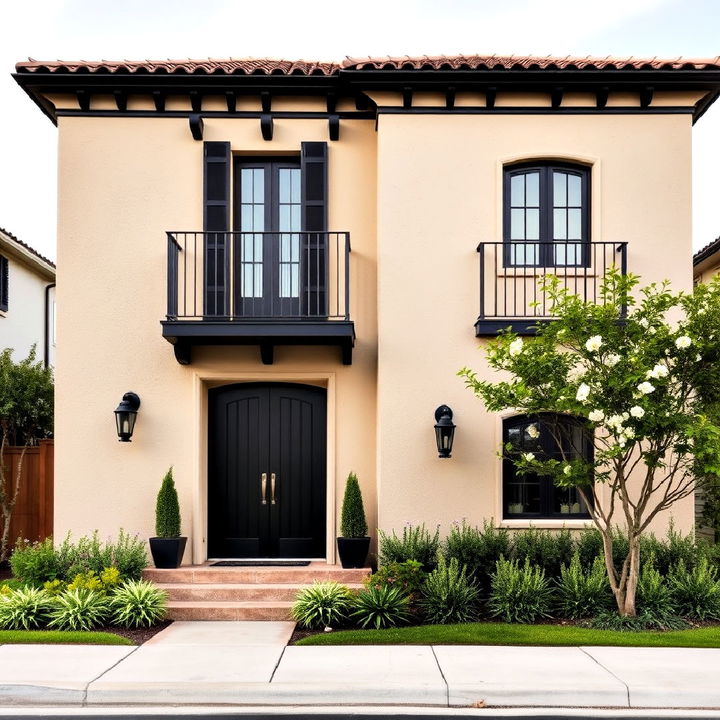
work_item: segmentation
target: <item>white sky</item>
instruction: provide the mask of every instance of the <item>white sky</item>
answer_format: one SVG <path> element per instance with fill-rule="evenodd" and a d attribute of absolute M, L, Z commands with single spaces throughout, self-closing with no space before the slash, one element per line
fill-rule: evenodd
<path fill-rule="evenodd" d="M 235 0 L 0 0 L 0 225 L 43 253 L 55 258 L 56 200 L 56 129 L 11 79 L 14 62 L 31 57 L 44 60 L 236 57 L 273 57 L 338 60 L 347 55 L 494 53 L 537 55 L 582 55 L 715 57 L 720 54 L 720 0 L 705 0 L 447 0 Z M 693 141 L 693 233 L 695 250 L 720 235 L 717 174 L 720 163 L 720 101 L 695 125 Z"/>

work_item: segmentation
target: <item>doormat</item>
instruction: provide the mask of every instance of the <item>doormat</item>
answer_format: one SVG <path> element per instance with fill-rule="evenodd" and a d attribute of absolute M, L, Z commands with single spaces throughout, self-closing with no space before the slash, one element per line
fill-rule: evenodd
<path fill-rule="evenodd" d="M 264 567 L 268 566 L 275 567 L 302 567 L 310 565 L 310 561 L 284 561 L 280 560 L 276 561 L 270 560 L 224 560 L 210 563 L 210 567 Z"/>

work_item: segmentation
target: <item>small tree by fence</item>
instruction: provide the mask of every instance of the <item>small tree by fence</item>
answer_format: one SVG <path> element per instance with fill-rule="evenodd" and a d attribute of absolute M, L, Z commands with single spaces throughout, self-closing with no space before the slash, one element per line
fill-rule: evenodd
<path fill-rule="evenodd" d="M 36 362 L 36 350 L 33 345 L 27 358 L 18 362 L 12 360 L 12 348 L 0 352 L 0 562 L 7 560 L 12 542 L 11 529 L 13 514 L 20 497 L 24 479 L 23 468 L 28 451 L 41 439 L 52 433 L 54 399 L 52 370 L 43 366 L 42 362 Z M 18 454 L 9 450 L 12 441 L 21 438 L 23 444 Z M 12 454 L 14 458 L 12 465 L 8 461 Z"/>

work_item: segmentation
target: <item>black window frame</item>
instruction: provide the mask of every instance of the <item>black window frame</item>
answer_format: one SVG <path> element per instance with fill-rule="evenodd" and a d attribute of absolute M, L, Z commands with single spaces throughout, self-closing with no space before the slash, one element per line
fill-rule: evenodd
<path fill-rule="evenodd" d="M 521 475 L 516 471 L 514 461 L 504 453 L 502 464 L 502 515 L 504 520 L 526 519 L 531 520 L 590 520 L 590 512 L 566 513 L 552 511 L 557 495 L 564 489 L 556 487 L 551 477 L 542 477 L 532 474 Z M 503 419 L 502 429 L 503 449 L 510 440 L 509 430 L 536 424 L 540 433 L 537 444 L 541 453 L 538 457 L 562 457 L 548 429 L 548 419 L 552 417 L 554 422 L 558 420 L 580 426 L 584 425 L 589 431 L 585 436 L 583 457 L 591 463 L 594 456 L 591 432 L 582 419 L 568 415 L 562 415 L 550 413 L 543 413 L 536 415 L 516 415 Z M 538 487 L 540 506 L 540 513 L 525 512 L 509 513 L 509 484 L 523 482 L 526 478 L 529 483 L 539 483 Z M 592 495 L 588 492 L 588 500 L 592 505 Z"/>
<path fill-rule="evenodd" d="M 503 173 L 503 267 L 556 267 L 560 268 L 589 267 L 590 263 L 591 221 L 591 167 L 583 164 L 559 161 L 524 161 L 504 166 Z M 581 240 L 554 240 L 553 223 L 553 174 L 555 170 L 578 175 L 581 180 Z M 511 179 L 515 176 L 525 174 L 534 171 L 539 172 L 539 240 L 511 240 L 511 211 L 512 207 L 511 188 Z M 538 260 L 536 263 L 513 262 L 511 247 L 513 242 L 524 242 L 526 247 L 539 244 Z M 554 246 L 563 242 L 567 245 L 581 244 L 580 260 L 576 263 L 556 263 L 554 259 Z"/>
<path fill-rule="evenodd" d="M 9 307 L 9 262 L 7 257 L 0 255 L 0 311 L 7 312 Z"/>

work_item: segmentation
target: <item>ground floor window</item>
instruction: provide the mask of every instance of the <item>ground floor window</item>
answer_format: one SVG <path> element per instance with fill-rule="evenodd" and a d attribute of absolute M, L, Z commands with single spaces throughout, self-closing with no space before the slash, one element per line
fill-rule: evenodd
<path fill-rule="evenodd" d="M 521 474 L 517 472 L 514 461 L 507 457 L 503 460 L 503 517 L 508 519 L 521 518 L 552 519 L 589 518 L 589 512 L 577 488 L 560 488 L 555 486 L 552 479 L 532 474 Z M 577 418 L 550 414 L 543 414 L 536 416 L 516 416 L 503 421 L 503 446 L 510 444 L 515 452 L 534 452 L 539 457 L 565 459 L 583 457 L 590 460 L 592 456 L 592 446 L 586 426 Z"/>

